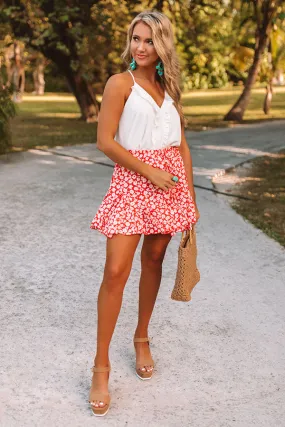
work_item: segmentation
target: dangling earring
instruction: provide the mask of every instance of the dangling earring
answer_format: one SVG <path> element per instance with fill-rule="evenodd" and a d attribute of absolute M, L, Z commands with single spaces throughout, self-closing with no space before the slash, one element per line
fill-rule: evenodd
<path fill-rule="evenodd" d="M 130 64 L 130 68 L 133 70 L 135 70 L 137 66 L 136 61 L 133 59 L 135 58 L 133 58 Z"/>
<path fill-rule="evenodd" d="M 156 67 L 157 71 L 159 76 L 162 77 L 164 73 L 164 67 L 162 61 L 159 61 L 159 62 Z"/>

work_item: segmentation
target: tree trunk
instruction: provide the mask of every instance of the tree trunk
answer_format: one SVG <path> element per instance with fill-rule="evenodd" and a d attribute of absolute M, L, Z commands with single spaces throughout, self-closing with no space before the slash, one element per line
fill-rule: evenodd
<path fill-rule="evenodd" d="M 44 71 L 45 66 L 44 61 L 45 60 L 40 60 L 42 61 L 37 61 L 36 66 L 36 68 L 33 73 L 34 89 L 35 94 L 38 95 L 44 95 L 45 84 Z"/>
<path fill-rule="evenodd" d="M 18 42 L 14 42 L 10 47 L 6 49 L 5 54 L 5 61 L 7 73 L 7 86 L 12 86 L 13 90 L 13 102 L 22 102 L 22 95 L 25 89 L 25 69 L 24 67 L 21 48 Z"/>
<path fill-rule="evenodd" d="M 46 47 L 42 49 L 42 53 L 48 58 L 55 63 L 60 71 L 66 78 L 68 82 L 70 89 L 74 95 L 76 99 L 80 109 L 81 113 L 81 119 L 89 122 L 93 122 L 97 121 L 98 117 L 99 109 L 98 103 L 96 99 L 92 85 L 86 81 L 79 72 L 73 70 L 70 64 L 70 59 L 68 58 L 60 52 L 50 47 Z"/>
<path fill-rule="evenodd" d="M 86 81 L 80 74 L 76 73 L 69 69 L 65 74 L 69 84 L 71 90 L 76 98 L 81 111 L 81 119 L 82 119 L 88 122 L 92 122 L 97 121 L 99 110 L 98 104 L 96 100 L 94 92 L 91 84 Z"/>
<path fill-rule="evenodd" d="M 262 55 L 266 47 L 268 38 L 265 34 L 259 41 L 257 49 L 255 51 L 253 63 L 249 71 L 248 77 L 245 84 L 244 89 L 242 93 L 234 105 L 224 118 L 224 120 L 229 121 L 233 120 L 234 121 L 242 121 L 244 113 L 248 105 L 252 88 L 256 80 Z"/>
<path fill-rule="evenodd" d="M 271 106 L 273 94 L 273 89 L 272 78 L 268 83 L 266 90 L 266 94 L 263 107 L 263 110 L 265 114 L 269 114 L 269 113 Z"/>
<path fill-rule="evenodd" d="M 12 74 L 13 94 L 13 101 L 16 102 L 21 102 L 22 100 L 22 94 L 24 93 L 25 85 L 25 72 L 24 67 L 20 64 L 16 64 L 12 69 Z"/>

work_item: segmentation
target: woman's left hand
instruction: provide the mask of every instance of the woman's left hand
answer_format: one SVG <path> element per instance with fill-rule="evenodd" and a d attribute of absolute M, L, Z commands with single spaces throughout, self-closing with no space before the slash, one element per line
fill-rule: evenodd
<path fill-rule="evenodd" d="M 196 221 L 197 223 L 200 217 L 200 215 L 196 202 L 194 202 L 195 208 Z"/>

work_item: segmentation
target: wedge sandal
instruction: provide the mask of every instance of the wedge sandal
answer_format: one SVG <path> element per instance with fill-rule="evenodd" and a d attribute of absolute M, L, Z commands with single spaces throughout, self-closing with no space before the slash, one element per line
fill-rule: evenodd
<path fill-rule="evenodd" d="M 136 375 L 142 380 L 148 380 L 152 378 L 154 367 L 154 362 L 152 358 L 151 357 L 141 358 L 136 357 Z M 136 343 L 147 342 L 149 346 L 149 341 L 150 341 L 148 337 L 144 338 L 136 338 L 135 336 L 134 340 L 134 344 Z M 148 372 L 145 367 L 146 366 L 152 366 L 152 370 Z M 137 355 L 137 350 L 136 353 Z"/>
<path fill-rule="evenodd" d="M 111 401 L 109 393 L 94 392 L 91 388 L 89 399 L 90 406 L 92 411 L 95 416 L 105 416 L 109 410 L 110 405 L 110 401 Z M 97 367 L 93 366 L 90 370 L 94 373 L 99 372 L 110 372 L 111 368 L 110 363 L 108 367 Z M 99 404 L 100 405 L 100 403 L 104 403 L 104 406 L 100 406 L 95 406 L 95 401 L 99 401 Z"/>

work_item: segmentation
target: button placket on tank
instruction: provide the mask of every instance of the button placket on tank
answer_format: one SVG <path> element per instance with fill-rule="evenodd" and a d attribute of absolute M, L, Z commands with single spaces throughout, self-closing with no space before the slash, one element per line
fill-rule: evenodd
<path fill-rule="evenodd" d="M 154 123 L 155 127 L 158 127 L 159 125 L 159 114 L 157 113 L 155 117 L 155 119 Z"/>
<path fill-rule="evenodd" d="M 160 116 L 159 111 L 156 111 L 155 116 L 154 122 L 153 124 L 152 139 L 152 143 L 155 148 L 155 145 L 158 141 L 160 139 L 159 130 L 160 120 Z"/>
<path fill-rule="evenodd" d="M 166 110 L 164 114 L 163 132 L 163 146 L 166 146 L 168 142 L 168 138 L 170 129 L 170 114 L 168 110 Z"/>

